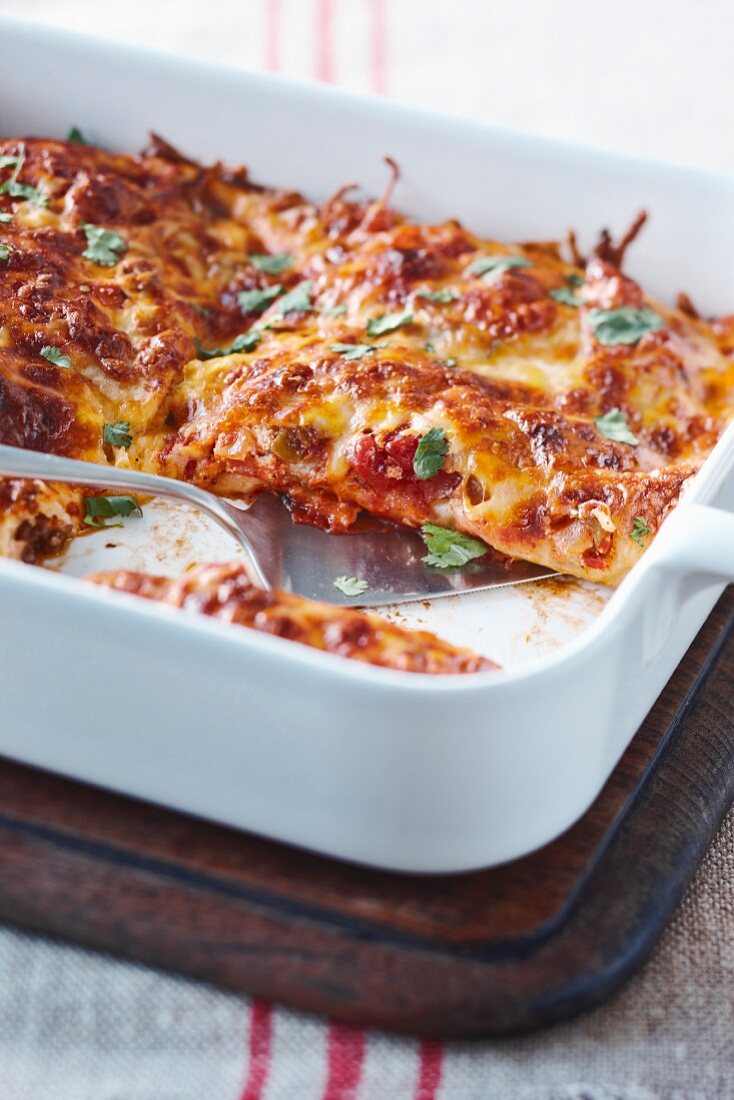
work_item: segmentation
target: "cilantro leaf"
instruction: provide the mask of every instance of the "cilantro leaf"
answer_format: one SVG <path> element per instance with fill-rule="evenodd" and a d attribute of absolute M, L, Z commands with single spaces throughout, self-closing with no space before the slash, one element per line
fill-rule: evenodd
<path fill-rule="evenodd" d="M 441 568 L 461 568 L 470 561 L 485 555 L 488 547 L 482 542 L 455 531 L 432 524 L 425 524 L 420 530 L 429 553 L 421 559 L 426 564 Z"/>
<path fill-rule="evenodd" d="M 321 308 L 320 312 L 325 315 L 330 316 L 340 316 L 347 313 L 347 305 L 342 303 L 332 306 L 325 306 Z"/>
<path fill-rule="evenodd" d="M 428 480 L 437 474 L 443 466 L 449 447 L 446 431 L 441 428 L 433 427 L 421 438 L 413 458 L 413 468 L 416 475 L 420 480 Z"/>
<path fill-rule="evenodd" d="M 346 360 L 357 360 L 369 354 L 374 352 L 384 345 L 351 344 L 347 343 L 336 343 L 331 345 L 329 350 L 338 354 Z"/>
<path fill-rule="evenodd" d="M 656 331 L 664 327 L 664 320 L 656 313 L 647 307 L 639 308 L 625 306 L 610 310 L 594 309 L 589 312 L 589 320 L 596 339 L 602 344 L 609 346 L 620 345 L 634 345 L 648 332 Z"/>
<path fill-rule="evenodd" d="M 606 413 L 595 418 L 594 422 L 599 431 L 607 438 L 613 441 L 626 443 L 632 445 L 637 445 L 639 441 L 630 429 L 624 412 L 618 408 L 613 408 Z"/>
<path fill-rule="evenodd" d="M 260 333 L 254 330 L 250 330 L 237 336 L 229 348 L 205 349 L 197 338 L 194 342 L 198 358 L 203 361 L 209 360 L 241 352 L 248 352 L 254 350 L 260 342 L 261 338 Z"/>
<path fill-rule="evenodd" d="M 645 518 L 641 516 L 635 516 L 633 522 L 633 524 L 630 536 L 640 547 L 644 547 L 644 540 L 650 535 L 651 530 Z"/>
<path fill-rule="evenodd" d="M 554 288 L 549 291 L 550 296 L 556 301 L 569 306 L 578 307 L 583 304 L 582 300 L 577 296 L 571 288 L 567 287 L 562 287 L 558 288 Z"/>
<path fill-rule="evenodd" d="M 339 576 L 333 581 L 333 585 L 345 595 L 350 596 L 361 596 L 369 587 L 368 583 L 356 577 Z"/>
<path fill-rule="evenodd" d="M 418 290 L 417 297 L 433 302 L 446 304 L 457 300 L 461 297 L 458 292 L 452 288 L 449 287 L 436 290 Z"/>
<path fill-rule="evenodd" d="M 412 311 L 406 308 L 405 310 L 386 314 L 379 317 L 370 318 L 367 323 L 367 331 L 368 335 L 373 336 L 380 335 L 394 331 L 404 325 L 409 324 L 413 321 L 413 315 Z"/>
<path fill-rule="evenodd" d="M 108 445 L 128 449 L 131 445 L 133 437 L 130 433 L 130 422 L 117 421 L 113 423 L 105 424 L 103 431 L 103 442 Z"/>
<path fill-rule="evenodd" d="M 71 359 L 63 353 L 61 349 L 54 346 L 46 345 L 40 349 L 40 355 L 48 361 L 61 368 L 66 369 L 70 369 L 72 365 Z"/>
<path fill-rule="evenodd" d="M 300 283 L 280 299 L 279 304 L 279 310 L 284 315 L 290 312 L 309 312 L 313 310 L 312 300 L 311 302 L 312 283 L 309 279 Z"/>
<path fill-rule="evenodd" d="M 230 354 L 230 349 L 214 348 L 216 349 L 206 349 L 196 337 L 194 342 L 197 358 L 202 361 L 206 361 L 224 356 Z"/>
<path fill-rule="evenodd" d="M 142 510 L 136 498 L 129 496 L 120 496 L 111 495 L 107 496 L 84 497 L 85 513 L 84 520 L 87 525 L 99 528 L 121 525 L 108 525 L 105 520 L 116 517 L 126 517 L 131 515 L 142 516 Z"/>
<path fill-rule="evenodd" d="M 266 274 L 279 274 L 289 269 L 293 263 L 293 256 L 288 252 L 277 254 L 250 254 L 248 258 L 253 265 Z"/>
<path fill-rule="evenodd" d="M 115 232 L 87 222 L 81 224 L 81 228 L 85 234 L 87 242 L 87 247 L 81 255 L 100 266 L 114 266 L 126 250 L 127 245 L 124 239 Z"/>
<path fill-rule="evenodd" d="M 3 243 L 0 243 L 0 262 L 4 262 L 8 260 L 11 249 L 12 251 L 12 246 L 7 245 Z"/>
<path fill-rule="evenodd" d="M 48 197 L 44 195 L 36 188 L 31 185 L 19 182 L 16 180 L 10 180 L 3 184 L 1 190 L 12 197 L 28 201 L 40 207 L 44 207 L 48 205 Z"/>
<path fill-rule="evenodd" d="M 19 145 L 19 152 L 15 157 L 7 156 L 0 157 L 0 168 L 14 166 L 10 179 L 0 186 L 0 192 L 10 195 L 11 197 L 29 201 L 44 208 L 48 203 L 48 197 L 44 195 L 36 188 L 28 184 L 20 183 L 18 179 L 25 160 L 25 145 L 22 141 Z"/>
<path fill-rule="evenodd" d="M 69 142 L 79 144 L 85 145 L 89 144 L 80 130 L 77 126 L 71 126 L 68 132 L 66 140 Z"/>
<path fill-rule="evenodd" d="M 279 283 L 263 289 L 255 289 L 243 291 L 238 295 L 238 300 L 240 308 L 243 313 L 259 313 L 265 310 L 281 293 L 283 288 Z"/>
<path fill-rule="evenodd" d="M 575 287 L 579 287 L 583 285 L 585 281 L 583 277 L 575 273 L 571 273 L 567 278 L 568 286 Z"/>
<path fill-rule="evenodd" d="M 0 223 L 9 223 L 12 219 L 12 213 L 8 212 L 0 212 Z"/>
<path fill-rule="evenodd" d="M 232 343 L 230 353 L 248 352 L 254 350 L 260 342 L 261 337 L 258 332 L 253 330 L 245 333 L 239 334 Z"/>
<path fill-rule="evenodd" d="M 515 268 L 531 267 L 533 263 L 524 257 L 516 255 L 498 255 L 482 256 L 473 261 L 465 270 L 465 275 L 485 276 L 503 272 Z"/>

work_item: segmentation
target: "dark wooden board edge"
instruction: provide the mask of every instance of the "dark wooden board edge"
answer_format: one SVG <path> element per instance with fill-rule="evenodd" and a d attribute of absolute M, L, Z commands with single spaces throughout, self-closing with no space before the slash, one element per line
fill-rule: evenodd
<path fill-rule="evenodd" d="M 242 888 L 161 859 L 151 859 L 31 823 L 0 818 L 0 917 L 7 921 L 232 988 L 361 1025 L 447 1037 L 479 1036 L 529 1030 L 567 1018 L 603 1000 L 641 964 L 681 897 L 734 797 L 734 745 L 731 692 L 734 681 L 733 601 L 729 598 L 724 616 L 719 612 L 717 637 L 646 772 L 563 909 L 533 935 L 468 944 L 415 940 L 373 923 L 349 920 L 314 907 L 290 906 L 263 890 Z"/>

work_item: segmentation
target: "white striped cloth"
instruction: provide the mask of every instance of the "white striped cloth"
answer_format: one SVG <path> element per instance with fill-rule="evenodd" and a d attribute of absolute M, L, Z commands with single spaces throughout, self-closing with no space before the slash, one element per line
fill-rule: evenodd
<path fill-rule="evenodd" d="M 581 1019 L 532 1037 L 470 1044 L 400 1039 L 340 1026 L 8 929 L 0 930 L 0 1100 L 338 1100 L 730 1100 L 734 1095 L 734 816 L 730 818 L 700 875 L 649 964 L 613 1001 Z M 95 0 L 0 0 L 1 11 L 256 68 L 269 68 L 548 134 L 719 168 L 734 169 L 734 82 L 731 63 L 734 9 L 728 0 L 699 0 L 694 11 L 688 0 L 622 0 L 603 5 L 583 0 L 266 0 L 129 0 L 107 5 Z"/>

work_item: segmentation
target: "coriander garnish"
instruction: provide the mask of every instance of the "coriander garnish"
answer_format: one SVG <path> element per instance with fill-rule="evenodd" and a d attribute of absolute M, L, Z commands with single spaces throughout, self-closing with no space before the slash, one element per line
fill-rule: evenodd
<path fill-rule="evenodd" d="M 624 306 L 613 310 L 591 309 L 588 318 L 596 339 L 602 344 L 609 346 L 620 345 L 634 345 L 648 332 L 657 331 L 664 327 L 663 318 L 647 307 L 639 308 Z"/>
<path fill-rule="evenodd" d="M 250 254 L 248 258 L 252 264 L 260 270 L 267 274 L 279 274 L 289 269 L 293 263 L 293 256 L 288 252 L 277 254 Z"/>
<path fill-rule="evenodd" d="M 415 293 L 417 297 L 433 302 L 446 304 L 457 300 L 461 297 L 458 292 L 452 288 L 444 288 L 436 290 L 420 290 Z"/>
<path fill-rule="evenodd" d="M 243 313 L 259 313 L 264 311 L 281 293 L 283 288 L 279 283 L 263 289 L 257 288 L 240 292 L 238 296 L 238 300 L 240 308 Z"/>
<path fill-rule="evenodd" d="M 89 144 L 82 133 L 79 127 L 73 125 L 68 131 L 66 140 L 73 143 L 84 145 Z"/>
<path fill-rule="evenodd" d="M 63 353 L 61 349 L 54 346 L 47 345 L 42 347 L 39 354 L 48 361 L 57 366 L 64 369 L 70 369 L 72 365 L 71 359 Z"/>
<path fill-rule="evenodd" d="M 4 262 L 8 260 L 11 249 L 11 246 L 7 245 L 3 243 L 0 243 L 0 262 Z"/>
<path fill-rule="evenodd" d="M 282 297 L 278 303 L 280 312 L 284 315 L 290 312 L 309 312 L 313 310 L 312 300 L 311 302 L 312 283 L 309 279 L 298 285 Z"/>
<path fill-rule="evenodd" d="M 48 197 L 42 194 L 40 190 L 28 184 L 19 182 L 18 177 L 22 169 L 25 159 L 25 145 L 22 141 L 19 145 L 19 153 L 16 157 L 6 156 L 0 157 L 0 168 L 14 166 L 11 178 L 0 186 L 0 192 L 5 193 L 14 198 L 29 201 L 38 206 L 45 207 L 48 203 Z"/>
<path fill-rule="evenodd" d="M 624 412 L 618 408 L 613 408 L 606 413 L 595 418 L 594 422 L 599 431 L 607 438 L 613 441 L 633 445 L 637 445 L 639 441 L 630 429 Z"/>
<path fill-rule="evenodd" d="M 368 583 L 356 577 L 339 576 L 333 581 L 333 585 L 346 596 L 361 596 L 369 587 Z"/>
<path fill-rule="evenodd" d="M 493 255 L 476 258 L 465 270 L 465 275 L 485 276 L 503 272 L 515 268 L 531 267 L 533 263 L 524 257 L 516 255 Z"/>
<path fill-rule="evenodd" d="M 421 529 L 421 533 L 428 549 L 429 553 L 421 559 L 426 564 L 441 568 L 461 568 L 470 561 L 485 555 L 488 549 L 484 543 L 458 532 L 432 524 L 425 524 Z"/>
<path fill-rule="evenodd" d="M 644 540 L 650 535 L 651 530 L 645 518 L 641 516 L 636 516 L 633 521 L 633 525 L 629 536 L 640 546 L 644 548 Z"/>
<path fill-rule="evenodd" d="M 559 288 L 554 288 L 549 291 L 549 295 L 555 300 L 563 304 L 577 308 L 583 304 L 582 300 L 574 292 L 570 287 L 561 287 Z"/>
<path fill-rule="evenodd" d="M 449 445 L 446 430 L 435 427 L 430 429 L 420 440 L 413 459 L 413 468 L 416 475 L 420 480 L 428 480 L 437 474 L 442 467 L 449 450 Z"/>
<path fill-rule="evenodd" d="M 129 496 L 111 496 L 84 497 L 85 513 L 84 520 L 87 525 L 99 528 L 122 525 L 118 524 L 107 524 L 105 520 L 117 517 L 127 517 L 131 515 L 142 516 L 142 510 L 135 497 Z"/>
<path fill-rule="evenodd" d="M 254 350 L 260 342 L 261 338 L 260 333 L 254 330 L 236 336 L 230 348 L 205 349 L 197 338 L 194 342 L 198 358 L 204 361 L 241 352 L 248 352 Z"/>
<path fill-rule="evenodd" d="M 413 321 L 413 312 L 406 308 L 405 310 L 386 314 L 381 316 L 369 319 L 366 326 L 368 335 L 373 336 L 382 335 L 396 330 L 402 326 L 409 324 Z"/>
<path fill-rule="evenodd" d="M 374 352 L 385 345 L 350 344 L 346 343 L 336 343 L 331 345 L 329 350 L 338 354 L 346 360 L 356 360 Z"/>
<path fill-rule="evenodd" d="M 103 431 L 103 441 L 106 445 L 128 449 L 131 445 L 133 437 L 130 433 L 130 422 L 117 421 L 117 422 L 105 424 Z"/>
<path fill-rule="evenodd" d="M 87 246 L 81 255 L 98 265 L 110 267 L 115 265 L 127 248 L 125 240 L 117 232 L 86 222 L 80 226 L 86 236 Z"/>

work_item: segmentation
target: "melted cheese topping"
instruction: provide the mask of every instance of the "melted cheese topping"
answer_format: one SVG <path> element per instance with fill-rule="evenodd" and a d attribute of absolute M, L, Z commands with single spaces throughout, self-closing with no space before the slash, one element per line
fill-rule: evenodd
<path fill-rule="evenodd" d="M 161 602 L 167 606 L 204 614 L 222 621 L 302 643 L 314 648 L 367 663 L 403 671 L 436 674 L 466 673 L 498 668 L 493 662 L 442 641 L 429 632 L 407 630 L 394 625 L 376 615 L 349 609 L 337 609 L 328 604 L 307 600 L 282 591 L 264 591 L 253 586 L 240 563 L 211 565 L 190 572 L 178 580 L 123 571 L 93 575 L 87 580 L 124 592 Z"/>
<path fill-rule="evenodd" d="M 734 382 L 734 320 L 709 322 L 655 304 L 608 258 L 594 258 L 583 267 L 564 262 L 555 244 L 512 246 L 479 239 L 457 223 L 414 225 L 380 202 L 351 202 L 343 192 L 317 206 L 300 195 L 253 186 L 244 170 L 200 167 L 157 139 L 137 158 L 57 141 L 28 140 L 19 178 L 44 192 L 45 207 L 1 194 L 0 238 L 9 248 L 0 290 L 0 438 L 15 445 L 121 463 L 194 481 L 219 493 L 246 495 L 261 487 L 290 495 L 296 518 L 340 531 L 363 509 L 412 526 L 435 521 L 482 539 L 498 554 L 531 560 L 571 574 L 614 585 L 630 568 L 721 433 L 731 413 Z M 661 324 L 632 343 L 605 345 L 598 340 L 593 310 L 653 309 Z M 449 449 L 442 469 L 424 481 L 412 465 L 419 439 L 432 427 L 445 431 Z M 85 223 L 122 236 L 125 249 L 105 267 L 86 256 Z M 615 408 L 621 410 L 637 445 L 607 439 L 595 421 Z M 128 452 L 102 446 L 103 424 L 129 421 L 133 442 Z M 212 355 L 255 328 L 260 344 L 248 353 Z M 25 514 L 18 499 L 4 505 L 16 542 Z M 306 310 L 282 312 L 282 295 L 300 285 Z M 45 345 L 59 348 L 73 363 L 67 370 L 39 357 Z M 270 291 L 270 301 L 243 312 L 241 292 Z M 368 331 L 385 315 L 403 316 L 402 324 L 374 336 Z M 271 275 L 256 258 L 262 254 L 288 255 Z M 332 350 L 339 345 L 367 345 L 361 357 Z M 631 530 L 639 517 L 651 533 L 636 541 Z M 18 155 L 19 141 L 0 142 L 0 154 Z"/>

